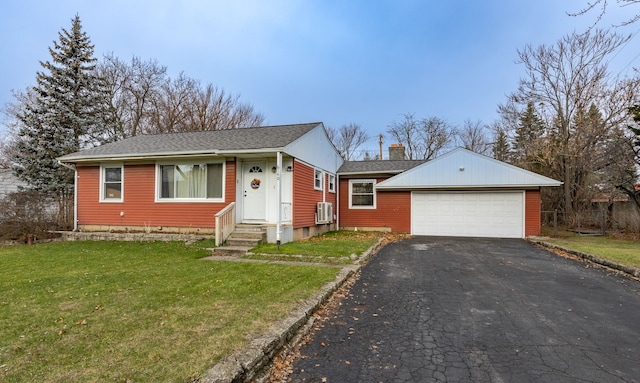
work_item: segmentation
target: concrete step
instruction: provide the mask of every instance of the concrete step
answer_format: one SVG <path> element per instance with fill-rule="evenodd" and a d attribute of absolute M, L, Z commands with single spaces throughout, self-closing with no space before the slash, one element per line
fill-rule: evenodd
<path fill-rule="evenodd" d="M 237 238 L 256 239 L 260 240 L 264 240 L 266 236 L 266 232 L 258 231 L 248 231 L 236 230 L 230 234 L 230 237 Z"/>
<path fill-rule="evenodd" d="M 224 246 L 218 247 L 214 249 L 214 253 L 222 255 L 232 255 L 237 256 L 246 255 L 249 250 L 253 247 L 243 246 L 228 246 Z"/>
<path fill-rule="evenodd" d="M 225 246 L 240 246 L 253 248 L 264 241 L 263 237 L 259 238 L 254 238 L 236 237 L 232 234 L 233 235 L 226 239 Z"/>
<path fill-rule="evenodd" d="M 235 229 L 236 231 L 249 232 L 265 232 L 266 230 L 266 226 L 257 225 L 245 224 L 236 224 Z"/>
<path fill-rule="evenodd" d="M 225 245 L 214 249 L 214 252 L 219 254 L 240 255 L 244 255 L 252 248 L 262 243 L 266 243 L 266 228 L 262 226 L 250 225 L 242 225 L 236 225 L 235 229 L 225 241 Z"/>

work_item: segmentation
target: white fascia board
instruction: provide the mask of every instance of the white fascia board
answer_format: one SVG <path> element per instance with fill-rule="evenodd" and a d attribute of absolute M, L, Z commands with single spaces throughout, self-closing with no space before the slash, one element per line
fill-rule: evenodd
<path fill-rule="evenodd" d="M 81 163 L 101 161 L 123 161 L 146 160 L 153 160 L 169 158 L 187 158 L 213 156 L 228 156 L 226 157 L 240 156 L 244 154 L 254 154 L 275 153 L 282 150 L 282 148 L 262 148 L 260 149 L 244 150 L 240 151 L 236 150 L 231 150 L 201 151 L 152 153 L 148 153 L 123 155 L 99 155 L 88 157 L 66 158 L 60 157 L 59 161 L 63 163 Z"/>
<path fill-rule="evenodd" d="M 499 184 L 471 185 L 466 186 L 454 185 L 422 185 L 400 186 L 386 186 L 381 183 L 375 186 L 376 189 L 391 190 L 420 190 L 424 191 L 431 190 L 482 190 L 490 189 L 495 190 L 501 189 L 524 190 L 538 189 L 540 187 L 556 187 L 561 185 L 543 185 L 537 184 L 533 185 L 525 184 L 515 184 L 511 185 Z"/>
<path fill-rule="evenodd" d="M 152 153 L 129 154 L 123 155 L 96 155 L 88 157 L 81 156 L 64 158 L 65 156 L 60 157 L 58 160 L 65 163 L 78 163 L 83 162 L 106 161 L 144 160 L 171 157 L 186 157 L 201 156 L 218 155 L 217 151 L 204 152 L 200 151 L 194 151 L 190 152 L 174 152 Z"/>
<path fill-rule="evenodd" d="M 285 148 L 279 147 L 277 148 L 264 148 L 244 150 L 220 150 L 216 151 L 216 154 L 230 156 L 240 156 L 244 154 L 260 154 L 271 153 L 275 155 L 278 152 L 283 152 Z"/>

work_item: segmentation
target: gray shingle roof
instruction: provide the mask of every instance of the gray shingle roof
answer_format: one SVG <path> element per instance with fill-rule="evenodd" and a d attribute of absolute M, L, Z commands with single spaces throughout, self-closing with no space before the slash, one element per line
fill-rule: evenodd
<path fill-rule="evenodd" d="M 248 151 L 260 149 L 273 149 L 282 148 L 291 143 L 321 124 L 319 121 L 314 123 L 271 126 L 224 130 L 148 135 L 141 135 L 66 155 L 58 159 L 64 162 L 110 158 L 121 158 L 173 155 L 178 154 L 200 154 L 213 153 L 217 151 Z"/>
<path fill-rule="evenodd" d="M 341 174 L 355 174 L 360 173 L 364 174 L 383 173 L 390 173 L 395 174 L 400 173 L 426 162 L 428 160 L 378 160 L 374 161 L 347 161 L 339 168 L 338 173 Z"/>

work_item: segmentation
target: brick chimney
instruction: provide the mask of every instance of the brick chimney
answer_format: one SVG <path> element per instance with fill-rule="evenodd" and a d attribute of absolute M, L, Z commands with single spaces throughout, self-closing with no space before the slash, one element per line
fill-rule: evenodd
<path fill-rule="evenodd" d="M 402 144 L 392 144 L 389 148 L 389 160 L 405 160 L 405 149 Z"/>

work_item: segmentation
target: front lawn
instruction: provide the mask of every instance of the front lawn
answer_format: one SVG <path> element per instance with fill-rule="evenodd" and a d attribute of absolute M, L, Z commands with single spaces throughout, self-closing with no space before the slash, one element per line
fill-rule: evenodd
<path fill-rule="evenodd" d="M 26 246 L 0 247 L 0 380 L 10 382 L 71 382 L 82 381 L 183 382 L 197 379 L 219 359 L 244 345 L 247 335 L 262 332 L 271 324 L 281 320 L 322 285 L 334 279 L 338 268 L 229 262 L 198 260 L 210 253 L 196 245 L 187 246 L 181 243 L 101 242 L 67 242 Z"/>
<path fill-rule="evenodd" d="M 355 257 L 359 256 L 377 242 L 384 234 L 379 232 L 332 231 L 319 236 L 310 238 L 300 241 L 281 244 L 279 251 L 276 244 L 261 244 L 250 251 L 255 255 L 249 255 L 248 258 L 257 259 L 272 259 L 326 263 L 345 264 L 353 263 L 352 255 Z M 265 257 L 264 254 L 270 254 Z"/>
<path fill-rule="evenodd" d="M 574 234 L 561 233 L 564 235 L 557 238 L 546 238 L 545 241 L 556 245 L 597 256 L 624 265 L 634 267 L 640 267 L 640 241 L 618 239 L 609 237 L 597 236 L 581 236 Z"/>

